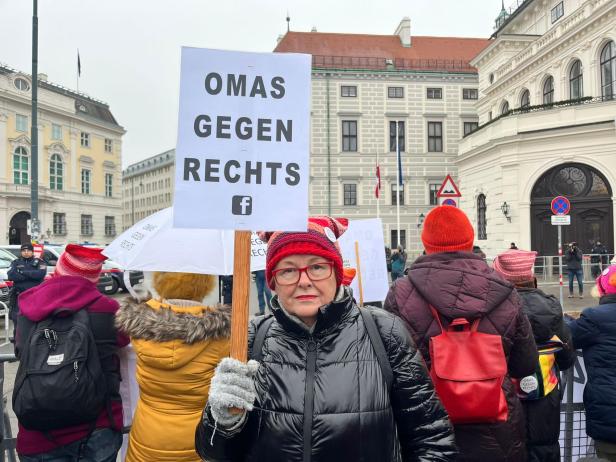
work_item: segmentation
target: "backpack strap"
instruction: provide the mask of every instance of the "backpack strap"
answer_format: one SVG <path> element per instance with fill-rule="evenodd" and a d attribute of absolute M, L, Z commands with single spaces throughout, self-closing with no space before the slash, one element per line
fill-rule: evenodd
<path fill-rule="evenodd" d="M 389 391 L 392 389 L 394 378 L 393 371 L 380 333 L 374 320 L 371 310 L 364 308 L 359 308 L 360 313 L 373 348 L 376 354 L 378 362 L 386 382 Z"/>
<path fill-rule="evenodd" d="M 275 319 L 274 315 L 269 315 L 257 328 L 257 329 L 251 351 L 251 358 L 259 362 L 262 360 L 263 356 L 262 350 L 265 339 L 268 331 Z"/>

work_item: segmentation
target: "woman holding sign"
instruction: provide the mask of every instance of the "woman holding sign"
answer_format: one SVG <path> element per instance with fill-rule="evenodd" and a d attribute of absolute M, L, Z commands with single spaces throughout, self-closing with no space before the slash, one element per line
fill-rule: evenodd
<path fill-rule="evenodd" d="M 379 309 L 359 309 L 348 287 L 342 285 L 343 267 L 337 240 L 346 228 L 346 221 L 323 217 L 311 217 L 307 232 L 269 234 L 266 268 L 267 283 L 276 294 L 272 300 L 273 316 L 259 317 L 251 322 L 249 332 L 249 362 L 245 364 L 228 357 L 221 361 L 212 380 L 208 403 L 195 433 L 198 454 L 207 461 L 266 461 L 271 462 L 310 461 L 446 461 L 454 459 L 455 451 L 451 427 L 446 414 L 435 394 L 423 362 L 400 319 Z"/>

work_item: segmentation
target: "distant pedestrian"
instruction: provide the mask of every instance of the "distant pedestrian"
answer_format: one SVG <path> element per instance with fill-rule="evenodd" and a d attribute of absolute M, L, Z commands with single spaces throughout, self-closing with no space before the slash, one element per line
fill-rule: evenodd
<path fill-rule="evenodd" d="M 407 255 L 403 248 L 400 244 L 392 253 L 391 259 L 392 263 L 391 264 L 392 268 L 391 272 L 392 282 L 399 278 L 403 276 L 406 264 L 407 259 Z"/>
<path fill-rule="evenodd" d="M 13 406 L 18 418 L 19 428 L 16 446 L 21 462 L 64 461 L 115 462 L 122 443 L 123 408 L 119 392 L 120 374 L 117 349 L 128 344 L 128 339 L 114 328 L 114 314 L 119 309 L 116 301 L 101 294 L 96 286 L 105 258 L 100 249 L 69 244 L 58 261 L 51 279 L 21 294 L 19 298 L 21 312 L 18 321 L 16 352 L 20 362 L 13 394 Z"/>
<path fill-rule="evenodd" d="M 225 276 L 219 276 L 219 283 L 222 287 L 221 291 L 222 301 L 223 304 L 230 305 L 232 304 L 233 286 L 233 275 L 227 275 Z"/>
<path fill-rule="evenodd" d="M 586 434 L 595 440 L 595 448 L 599 457 L 612 462 L 616 461 L 616 363 L 614 359 L 616 355 L 616 266 L 612 265 L 605 269 L 596 282 L 596 287 L 599 297 L 599 305 L 583 310 L 579 318 L 568 323 L 572 333 L 574 347 L 582 350 L 587 373 L 587 381 L 584 391 L 584 404 L 586 415 Z"/>
<path fill-rule="evenodd" d="M 486 255 L 478 245 L 474 245 L 472 249 L 472 253 L 481 257 L 484 262 L 485 262 L 487 258 Z"/>
<path fill-rule="evenodd" d="M 255 282 L 257 291 L 258 302 L 259 308 L 257 315 L 264 315 L 266 306 L 270 309 L 270 301 L 272 296 L 271 292 L 267 286 L 265 278 L 265 270 L 259 270 L 253 272 Z"/>
<path fill-rule="evenodd" d="M 591 250 L 591 270 L 593 279 L 596 279 L 601 273 L 604 267 L 608 266 L 609 254 L 608 249 L 604 246 L 600 240 L 597 240 Z"/>
<path fill-rule="evenodd" d="M 526 425 L 528 462 L 560 462 L 559 436 L 560 432 L 560 371 L 570 368 L 576 359 L 569 328 L 564 324 L 561 305 L 554 296 L 546 294 L 538 289 L 533 269 L 537 252 L 510 249 L 497 257 L 494 261 L 493 267 L 504 279 L 514 284 L 522 302 L 522 309 L 529 318 L 539 354 L 539 361 L 533 374 L 523 378 L 517 382 L 517 390 L 525 411 Z"/>
<path fill-rule="evenodd" d="M 401 279 L 390 289 L 385 302 L 385 309 L 402 317 L 424 359 L 430 368 L 432 377 L 442 384 L 440 397 L 449 399 L 449 406 L 444 402 L 454 426 L 459 452 L 458 461 L 507 462 L 526 461 L 524 418 L 523 410 L 510 378 L 522 378 L 534 373 L 538 359 L 537 350 L 528 319 L 521 308 L 520 298 L 510 283 L 505 281 L 486 264 L 481 256 L 473 253 L 474 230 L 466 215 L 458 208 L 447 206 L 433 208 L 425 219 L 421 236 L 427 255 L 417 259 L 410 268 L 407 276 Z M 470 344 L 476 346 L 479 341 L 489 343 L 490 347 L 473 349 L 477 355 L 489 354 L 482 362 L 466 355 L 464 363 L 460 363 L 458 353 L 469 352 Z M 492 383 L 499 378 L 492 388 L 477 385 L 473 380 L 488 378 Z M 430 351 L 439 353 L 437 361 Z M 462 394 L 466 399 L 455 399 Z M 472 328 L 478 335 L 471 335 Z"/>
<path fill-rule="evenodd" d="M 580 299 L 583 298 L 584 287 L 583 282 L 584 277 L 583 270 L 583 254 L 576 242 L 569 243 L 569 245 L 565 253 L 566 268 L 568 272 L 569 292 L 568 298 L 574 298 L 574 279 L 577 279 L 579 292 L 578 293 Z"/>
<path fill-rule="evenodd" d="M 515 243 L 516 242 L 511 242 L 510 247 L 511 250 L 518 250 L 518 248 Z"/>

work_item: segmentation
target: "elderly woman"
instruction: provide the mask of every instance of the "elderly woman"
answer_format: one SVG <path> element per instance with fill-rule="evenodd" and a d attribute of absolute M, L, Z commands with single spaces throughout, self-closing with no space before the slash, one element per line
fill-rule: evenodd
<path fill-rule="evenodd" d="M 360 312 L 348 287 L 342 285 L 343 271 L 342 258 L 336 240 L 347 229 L 344 222 L 327 217 L 311 217 L 307 233 L 275 233 L 269 237 L 266 270 L 267 283 L 276 294 L 272 300 L 273 317 L 258 317 L 251 322 L 249 332 L 249 355 L 252 360 L 245 364 L 227 357 L 220 363 L 213 378 L 208 403 L 196 433 L 196 447 L 201 457 L 209 461 L 327 462 L 388 461 L 453 461 L 455 448 L 449 419 L 436 396 L 423 362 L 399 318 L 378 309 Z"/>

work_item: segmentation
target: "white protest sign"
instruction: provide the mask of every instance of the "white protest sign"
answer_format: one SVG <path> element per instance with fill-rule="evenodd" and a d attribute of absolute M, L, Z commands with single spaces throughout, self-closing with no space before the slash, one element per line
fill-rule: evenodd
<path fill-rule="evenodd" d="M 183 47 L 182 52 L 174 208 L 174 227 L 239 230 L 260 230 L 305 231 L 308 213 L 310 95 L 311 81 L 311 56 L 302 54 L 278 53 L 252 53 Z"/>
<path fill-rule="evenodd" d="M 340 237 L 339 242 L 345 266 L 357 268 L 357 264 L 355 248 L 355 242 L 358 242 L 363 294 L 363 300 L 367 302 L 384 301 L 389 288 L 382 223 L 380 219 L 351 220 L 345 233 Z M 356 275 L 351 285 L 356 299 L 359 300 L 359 294 L 358 275 Z"/>

